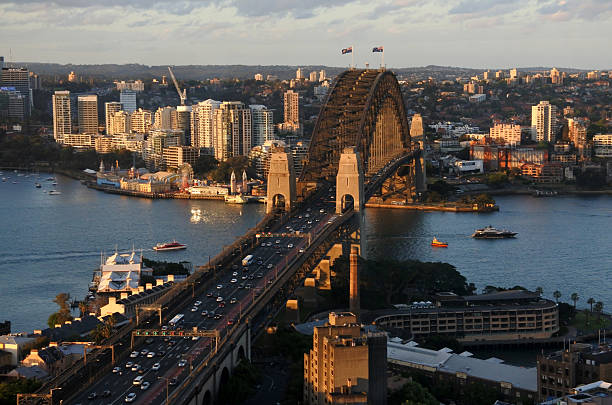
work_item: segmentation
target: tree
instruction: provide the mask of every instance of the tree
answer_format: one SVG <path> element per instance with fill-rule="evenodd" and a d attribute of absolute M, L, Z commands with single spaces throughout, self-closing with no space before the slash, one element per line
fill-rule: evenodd
<path fill-rule="evenodd" d="M 540 295 L 540 297 L 543 293 L 543 288 L 541 287 L 536 287 L 535 292 L 539 294 L 537 295 Z"/>
<path fill-rule="evenodd" d="M 597 319 L 599 322 L 601 315 L 601 314 L 603 311 L 603 309 L 604 305 L 602 301 L 599 301 L 595 303 L 594 309 L 597 314 Z"/>
<path fill-rule="evenodd" d="M 420 384 L 414 381 L 410 381 L 403 386 L 400 390 L 392 394 L 389 401 L 391 404 L 400 403 L 403 405 L 438 405 L 439 403 L 433 395 L 425 388 Z"/>
<path fill-rule="evenodd" d="M 78 307 L 80 312 L 80 316 L 83 317 L 89 312 L 89 305 L 84 301 L 80 301 L 78 305 Z"/>
<path fill-rule="evenodd" d="M 561 298 L 562 295 L 560 291 L 556 290 L 553 294 L 553 296 L 555 299 L 558 304 L 560 298 Z"/>
<path fill-rule="evenodd" d="M 59 311 L 50 315 L 48 319 L 47 323 L 50 328 L 54 328 L 56 324 L 62 324 L 67 321 L 71 321 L 73 318 L 70 312 L 70 304 L 69 306 L 70 295 L 67 293 L 59 293 L 53 301 L 60 307 Z"/>
<path fill-rule="evenodd" d="M 589 323 L 589 316 L 592 315 L 593 311 L 593 304 L 595 304 L 596 300 L 595 302 L 594 298 L 590 297 L 587 301 L 587 302 L 590 306 L 590 312 L 587 312 L 587 326 Z"/>
<path fill-rule="evenodd" d="M 572 293 L 570 299 L 571 297 L 571 299 L 574 303 L 574 308 L 576 308 L 576 304 L 579 299 L 579 295 L 576 293 Z"/>
<path fill-rule="evenodd" d="M 219 163 L 215 157 L 210 155 L 201 155 L 196 161 L 193 168 L 195 175 L 203 175 L 217 168 Z"/>

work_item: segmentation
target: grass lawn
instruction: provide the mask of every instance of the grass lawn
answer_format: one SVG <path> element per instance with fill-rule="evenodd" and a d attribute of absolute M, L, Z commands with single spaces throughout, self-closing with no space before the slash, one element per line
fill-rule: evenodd
<path fill-rule="evenodd" d="M 577 312 L 574 318 L 571 320 L 570 325 L 576 328 L 581 331 L 585 332 L 589 332 L 596 331 L 599 329 L 605 329 L 609 328 L 611 324 L 610 319 L 602 315 L 598 321 L 598 316 L 596 313 L 590 314 L 588 310 L 583 310 Z M 589 324 L 587 326 L 587 313 L 588 315 Z"/>

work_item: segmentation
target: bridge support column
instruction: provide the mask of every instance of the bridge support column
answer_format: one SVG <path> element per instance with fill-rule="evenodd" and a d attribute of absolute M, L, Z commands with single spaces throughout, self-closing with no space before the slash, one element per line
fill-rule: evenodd
<path fill-rule="evenodd" d="M 346 196 L 352 197 L 355 211 L 360 211 L 364 203 L 364 180 L 363 169 L 359 155 L 355 147 L 349 147 L 344 150 L 340 157 L 338 173 L 336 179 L 336 213 L 342 213 L 346 206 Z"/>
<path fill-rule="evenodd" d="M 281 208 L 286 211 L 290 211 L 296 198 L 296 183 L 292 156 L 282 148 L 277 148 L 272 151 L 270 161 L 270 169 L 268 174 L 267 187 L 267 201 L 266 212 L 269 213 L 273 212 L 275 208 Z"/>
<path fill-rule="evenodd" d="M 425 157 L 424 142 L 419 140 L 420 152 L 417 159 L 415 156 L 415 182 L 417 194 L 427 191 L 426 168 Z"/>

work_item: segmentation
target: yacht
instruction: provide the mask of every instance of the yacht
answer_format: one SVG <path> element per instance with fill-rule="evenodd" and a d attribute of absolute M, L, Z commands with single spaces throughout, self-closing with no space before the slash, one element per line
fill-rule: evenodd
<path fill-rule="evenodd" d="M 475 232 L 471 235 L 473 238 L 490 239 L 494 239 L 511 238 L 515 237 L 518 233 L 505 230 L 499 230 L 489 225 L 484 228 L 475 230 Z"/>
<path fill-rule="evenodd" d="M 37 182 L 36 184 L 35 182 L 35 186 L 36 188 L 40 188 L 43 186 L 41 184 Z"/>
<path fill-rule="evenodd" d="M 47 193 L 50 195 L 58 195 L 63 194 L 59 191 L 55 190 L 51 190 Z"/>
<path fill-rule="evenodd" d="M 159 251 L 177 250 L 186 249 L 187 245 L 179 243 L 180 242 L 174 241 L 173 242 L 159 243 L 155 246 L 153 248 L 154 250 Z"/>

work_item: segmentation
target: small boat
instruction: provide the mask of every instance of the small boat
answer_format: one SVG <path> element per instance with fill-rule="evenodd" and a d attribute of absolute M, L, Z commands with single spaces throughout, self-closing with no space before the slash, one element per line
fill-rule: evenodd
<path fill-rule="evenodd" d="M 57 186 L 57 182 L 53 181 L 52 186 Z"/>
<path fill-rule="evenodd" d="M 59 191 L 55 190 L 51 190 L 47 193 L 50 195 L 60 195 L 63 194 Z"/>
<path fill-rule="evenodd" d="M 237 204 L 245 204 L 249 201 L 242 195 L 241 194 L 237 195 L 226 195 L 224 198 L 226 203 Z"/>
<path fill-rule="evenodd" d="M 434 237 L 431 243 L 431 246 L 436 247 L 448 247 L 448 244 L 439 240 L 435 237 Z"/>
<path fill-rule="evenodd" d="M 488 239 L 496 239 L 511 238 L 515 237 L 518 233 L 505 230 L 499 230 L 489 225 L 484 228 L 475 230 L 475 232 L 471 235 L 473 238 Z"/>
<path fill-rule="evenodd" d="M 180 242 L 174 241 L 173 242 L 159 243 L 155 246 L 153 248 L 154 250 L 159 251 L 179 250 L 188 248 L 187 247 L 187 245 L 179 243 Z"/>
<path fill-rule="evenodd" d="M 37 188 L 41 188 L 43 186 L 39 183 L 35 183 L 35 187 Z"/>

